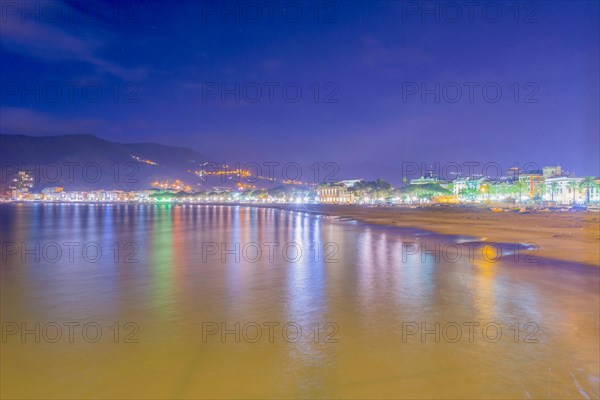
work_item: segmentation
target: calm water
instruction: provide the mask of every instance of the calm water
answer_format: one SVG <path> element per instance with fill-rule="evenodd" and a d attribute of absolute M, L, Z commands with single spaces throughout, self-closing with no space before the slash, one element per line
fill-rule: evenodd
<path fill-rule="evenodd" d="M 59 205 L 1 204 L 2 265 L 0 271 L 2 338 L 0 357 L 1 396 L 5 398 L 234 398 L 281 397 L 395 398 L 599 398 L 599 268 L 535 259 L 528 263 L 505 250 L 502 258 L 483 257 L 477 248 L 471 258 L 463 238 L 445 238 L 415 231 L 370 226 L 297 212 L 242 207 L 163 205 Z M 416 243 L 435 253 L 420 255 Z"/>

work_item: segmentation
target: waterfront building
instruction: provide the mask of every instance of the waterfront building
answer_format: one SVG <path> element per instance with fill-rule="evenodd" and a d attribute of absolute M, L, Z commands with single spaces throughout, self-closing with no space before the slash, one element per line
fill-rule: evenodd
<path fill-rule="evenodd" d="M 60 187 L 49 187 L 42 189 L 42 191 L 40 197 L 41 200 L 56 201 L 60 201 L 64 199 L 65 195 L 64 188 Z"/>
<path fill-rule="evenodd" d="M 19 171 L 15 177 L 10 184 L 9 188 L 11 192 L 11 198 L 14 200 L 21 200 L 29 198 L 29 194 L 30 190 L 33 186 L 34 178 L 28 174 L 24 171 Z"/>
<path fill-rule="evenodd" d="M 40 197 L 41 200 L 54 201 L 60 201 L 65 199 L 66 195 L 63 188 L 61 187 L 47 187 L 42 190 Z"/>
<path fill-rule="evenodd" d="M 352 203 L 353 199 L 353 195 L 348 191 L 347 187 L 339 185 L 333 185 L 331 186 L 324 186 L 317 188 L 317 192 L 319 199 L 320 203 L 343 204 Z"/>
<path fill-rule="evenodd" d="M 546 191 L 543 197 L 544 200 L 551 201 L 561 204 L 570 204 L 585 203 L 586 199 L 585 189 L 581 188 L 581 183 L 585 178 L 580 178 L 564 176 L 559 176 L 546 179 Z"/>
<path fill-rule="evenodd" d="M 62 187 L 47 187 L 42 190 L 42 194 L 47 194 L 45 195 L 56 193 L 60 193 L 64 191 L 64 188 Z"/>

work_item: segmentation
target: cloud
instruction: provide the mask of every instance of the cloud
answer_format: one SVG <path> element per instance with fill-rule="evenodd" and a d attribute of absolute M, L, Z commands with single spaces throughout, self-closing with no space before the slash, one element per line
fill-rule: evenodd
<path fill-rule="evenodd" d="M 41 21 L 41 18 L 31 18 L 25 19 L 18 13 L 12 13 L 4 12 L 0 26 L 1 43 L 4 48 L 10 51 L 27 56 L 41 59 L 47 62 L 76 61 L 86 63 L 93 66 L 100 73 L 107 73 L 121 78 L 125 80 L 139 80 L 145 78 L 149 72 L 147 67 L 125 68 L 97 54 L 108 44 L 104 38 L 111 36 L 105 32 L 96 32 L 96 36 L 86 34 L 85 38 L 81 38 L 60 28 L 55 23 L 54 25 Z"/>

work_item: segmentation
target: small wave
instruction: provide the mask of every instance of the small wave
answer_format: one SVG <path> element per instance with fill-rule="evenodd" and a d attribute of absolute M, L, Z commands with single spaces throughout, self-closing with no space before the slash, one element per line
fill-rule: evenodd
<path fill-rule="evenodd" d="M 589 395 L 584 391 L 575 377 L 573 373 L 571 373 L 571 375 L 574 381 L 579 393 L 587 399 L 590 399 Z"/>
<path fill-rule="evenodd" d="M 464 238 L 459 238 L 454 241 L 458 244 L 477 244 L 482 243 L 487 241 L 489 239 L 486 237 L 482 237 L 478 238 L 474 237 L 462 237 Z"/>

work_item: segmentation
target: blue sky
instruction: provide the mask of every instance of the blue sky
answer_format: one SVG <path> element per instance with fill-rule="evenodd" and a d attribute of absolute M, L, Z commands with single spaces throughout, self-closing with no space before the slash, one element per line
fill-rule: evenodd
<path fill-rule="evenodd" d="M 2 133 L 38 135 L 86 133 L 121 142 L 149 141 L 191 147 L 215 160 L 300 162 L 331 161 L 340 164 L 340 176 L 384 177 L 396 182 L 404 163 L 494 162 L 507 167 L 515 163 L 561 164 L 580 175 L 599 175 L 599 74 L 599 2 L 483 2 L 471 10 L 459 3 L 431 2 L 276 2 L 271 10 L 262 1 L 249 3 L 177 1 L 68 3 L 40 1 L 26 9 L 21 2 L 2 2 L 0 52 Z"/>

